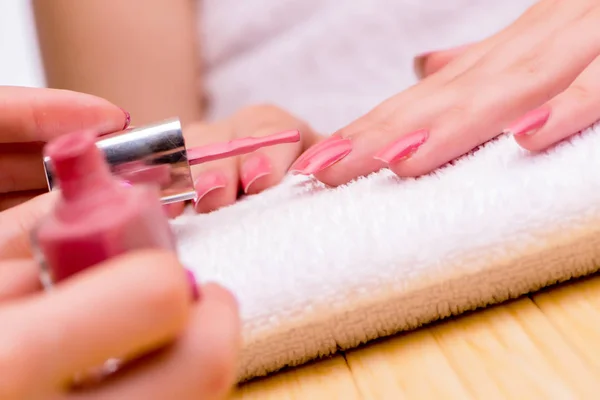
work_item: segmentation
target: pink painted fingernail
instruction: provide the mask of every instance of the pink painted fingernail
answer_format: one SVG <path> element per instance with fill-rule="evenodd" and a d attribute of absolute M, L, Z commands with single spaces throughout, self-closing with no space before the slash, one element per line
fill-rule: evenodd
<path fill-rule="evenodd" d="M 545 125 L 549 118 L 551 113 L 551 110 L 549 106 L 543 106 L 527 113 L 519 119 L 514 122 L 502 132 L 516 136 L 524 136 L 532 135 Z"/>
<path fill-rule="evenodd" d="M 120 108 L 125 115 L 125 121 L 124 125 L 123 130 L 127 129 L 129 126 L 131 121 L 131 117 L 130 113 L 122 108 Z"/>
<path fill-rule="evenodd" d="M 194 202 L 194 208 L 199 203 L 201 199 L 209 193 L 227 186 L 228 180 L 225 175 L 220 172 L 216 171 L 212 171 L 203 173 L 196 179 L 194 184 L 194 188 L 196 192 L 196 198 Z"/>
<path fill-rule="evenodd" d="M 332 137 L 316 145 L 308 156 L 299 158 L 290 168 L 289 172 L 296 174 L 311 175 L 319 172 L 335 164 L 347 156 L 352 150 L 352 143 L 350 139 L 346 139 L 339 137 Z"/>
<path fill-rule="evenodd" d="M 403 136 L 390 144 L 375 155 L 374 158 L 384 162 L 389 165 L 397 163 L 410 157 L 418 150 L 420 146 L 426 142 L 429 136 L 429 131 L 425 129 L 422 129 Z"/>
<path fill-rule="evenodd" d="M 306 160 L 318 151 L 329 143 L 340 139 L 340 137 L 334 134 L 325 139 L 313 146 L 308 149 L 302 154 L 298 158 L 292 165 L 289 170 L 291 172 L 299 168 L 299 166 L 304 165 Z"/>
<path fill-rule="evenodd" d="M 272 167 L 267 156 L 263 154 L 258 153 L 248 157 L 243 163 L 240 169 L 241 181 L 244 193 L 248 194 L 250 188 L 258 179 L 271 174 L 272 172 Z"/>
<path fill-rule="evenodd" d="M 194 274 L 191 270 L 186 268 L 186 273 L 190 286 L 193 301 L 196 302 L 200 299 L 200 291 L 198 283 Z"/>
<path fill-rule="evenodd" d="M 179 212 L 179 208 L 177 204 L 173 204 L 166 204 L 162 206 L 163 210 L 169 219 L 172 219 L 178 216 Z"/>

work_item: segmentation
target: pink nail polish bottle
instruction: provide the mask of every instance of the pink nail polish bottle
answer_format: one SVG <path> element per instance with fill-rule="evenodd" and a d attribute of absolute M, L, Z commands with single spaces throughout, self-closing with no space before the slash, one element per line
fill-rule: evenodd
<path fill-rule="evenodd" d="M 158 185 L 161 202 L 165 204 L 195 200 L 197 196 L 195 190 L 191 167 L 198 164 L 251 152 L 263 147 L 296 142 L 300 141 L 300 131 L 290 130 L 260 137 L 240 138 L 222 143 L 215 143 L 193 148 L 187 148 L 181 124 L 177 117 L 153 124 L 124 130 L 95 138 L 95 142 L 107 164 L 111 174 L 132 185 L 140 183 Z M 52 164 L 52 156 L 49 152 L 44 158 L 43 162 L 49 191 L 61 188 Z"/>
<path fill-rule="evenodd" d="M 41 221 L 32 233 L 32 245 L 42 267 L 42 280 L 45 286 L 49 287 L 87 268 L 113 257 L 135 249 L 156 248 L 176 251 L 176 243 L 167 218 L 162 208 L 159 185 L 126 185 L 112 174 L 103 154 L 96 144 L 96 137 L 91 133 L 74 133 L 57 138 L 46 146 L 45 154 L 51 158 L 54 176 L 61 188 L 60 197 L 52 212 Z"/>

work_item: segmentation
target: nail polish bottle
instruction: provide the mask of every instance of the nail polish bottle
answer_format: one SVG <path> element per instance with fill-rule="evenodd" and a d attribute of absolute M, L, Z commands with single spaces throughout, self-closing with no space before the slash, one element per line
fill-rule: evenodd
<path fill-rule="evenodd" d="M 44 150 L 46 156 L 50 157 L 54 176 L 61 189 L 59 197 L 52 212 L 40 221 L 32 233 L 32 245 L 42 267 L 42 281 L 47 288 L 87 268 L 113 257 L 135 249 L 154 248 L 176 251 L 176 243 L 167 218 L 162 208 L 159 187 L 153 184 L 126 185 L 111 172 L 103 154 L 96 144 L 96 136 L 91 133 L 74 133 L 62 136 L 49 143 Z"/>
<path fill-rule="evenodd" d="M 222 143 L 216 143 L 189 149 L 187 148 L 180 121 L 175 118 L 153 124 L 129 129 L 97 137 L 96 144 L 101 151 L 112 173 L 127 184 L 152 183 L 159 187 L 161 203 L 166 204 L 197 199 L 191 170 L 191 166 L 214 160 L 252 152 L 263 147 L 300 141 L 300 133 L 295 129 L 261 137 L 250 137 L 237 139 Z M 47 154 L 44 158 L 44 165 L 48 187 L 51 192 L 61 186 L 56 178 L 51 155 Z"/>

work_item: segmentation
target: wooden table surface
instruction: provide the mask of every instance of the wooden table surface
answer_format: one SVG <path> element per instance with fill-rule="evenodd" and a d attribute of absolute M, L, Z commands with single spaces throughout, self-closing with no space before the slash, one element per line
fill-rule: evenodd
<path fill-rule="evenodd" d="M 293 369 L 242 385 L 231 397 L 235 400 L 278 400 L 297 399 L 322 400 L 394 399 L 600 399 L 600 275 L 550 289 L 518 300 L 442 322 L 419 330 L 376 342 L 358 349 L 339 354 L 331 358 Z"/>

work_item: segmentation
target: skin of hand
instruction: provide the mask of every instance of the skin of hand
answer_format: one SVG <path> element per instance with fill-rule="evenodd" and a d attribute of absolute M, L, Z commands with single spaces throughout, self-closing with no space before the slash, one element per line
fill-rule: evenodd
<path fill-rule="evenodd" d="M 336 132 L 328 139 L 307 150 L 289 170 L 295 173 L 312 174 L 326 185 L 337 186 L 386 167 L 401 177 L 414 177 L 426 174 L 469 152 L 502 133 L 512 134 L 518 145 L 532 152 L 542 151 L 590 126 L 600 118 L 600 2 L 593 0 L 558 1 L 544 0 L 529 9 L 510 26 L 485 40 L 448 51 L 432 53 L 419 57 L 416 64 L 424 78 L 412 87 L 388 99 L 363 116 Z"/>
<path fill-rule="evenodd" d="M 50 292 L 41 291 L 38 275 L 39 267 L 32 259 L 30 232 L 42 216 L 51 209 L 58 193 L 47 193 L 22 202 L 45 188 L 40 152 L 43 143 L 62 133 L 88 129 L 100 133 L 120 130 L 128 121 L 127 115 L 117 106 L 93 96 L 61 90 L 0 87 L 0 202 L 6 210 L 0 213 L 0 378 L 0 399 L 75 399 L 138 398 L 223 399 L 234 383 L 236 360 L 240 343 L 240 325 L 236 301 L 228 291 L 214 284 L 203 285 L 199 302 L 193 304 L 188 276 L 173 254 L 154 251 L 137 252 L 113 259 L 59 284 Z M 69 391 L 69 384 L 75 375 L 93 368 L 114 357 L 130 361 L 113 378 L 76 392 Z"/>
<path fill-rule="evenodd" d="M 60 283 L 51 291 L 42 291 L 38 277 L 39 267 L 28 255 L 32 252 L 26 246 L 31 228 L 42 210 L 51 207 L 55 194 L 45 194 L 0 213 L 0 355 L 0 399 L 35 399 L 88 400 L 109 398 L 138 399 L 225 399 L 235 382 L 236 362 L 241 340 L 237 302 L 228 291 L 214 284 L 203 285 L 198 302 L 193 303 L 189 279 L 174 254 L 158 251 L 133 252 L 110 260 Z M 73 387 L 73 377 L 99 367 L 105 361 L 115 357 L 126 361 L 122 369 L 101 382 Z M 8 237 L 11 243 L 21 246 L 21 255 L 3 241 Z"/>
<path fill-rule="evenodd" d="M 127 114 L 123 110 L 107 101 L 94 96 L 62 90 L 15 87 L 0 87 L 0 211 L 23 202 L 48 190 L 42 165 L 42 150 L 44 143 L 62 134 L 78 130 L 89 130 L 99 134 L 121 130 L 128 122 Z"/>

